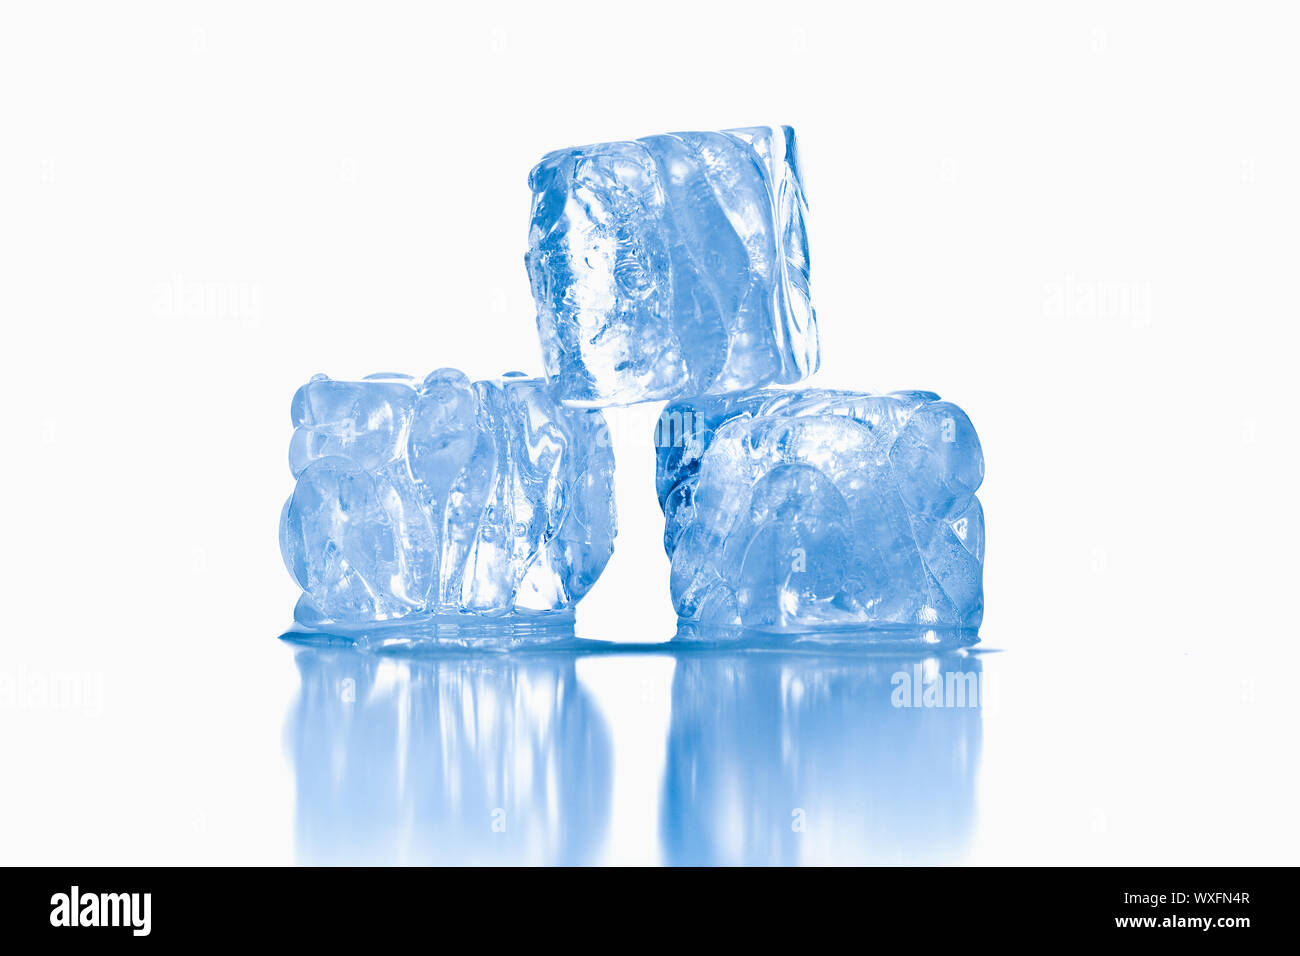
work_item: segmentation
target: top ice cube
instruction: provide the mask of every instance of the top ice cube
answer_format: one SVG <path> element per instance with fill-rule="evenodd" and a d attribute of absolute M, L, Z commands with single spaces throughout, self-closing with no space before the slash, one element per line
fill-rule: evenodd
<path fill-rule="evenodd" d="M 714 132 L 686 132 L 559 150 L 547 154 L 529 175 L 533 201 L 527 261 L 547 374 L 565 403 L 589 406 L 619 405 L 675 397 L 727 393 L 772 383 L 796 383 L 817 369 L 819 358 L 817 327 L 809 296 L 809 258 L 804 222 L 806 207 L 793 129 L 755 127 Z"/>

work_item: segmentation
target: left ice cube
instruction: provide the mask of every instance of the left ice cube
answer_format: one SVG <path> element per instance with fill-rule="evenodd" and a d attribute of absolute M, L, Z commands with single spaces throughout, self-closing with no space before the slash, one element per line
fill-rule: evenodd
<path fill-rule="evenodd" d="M 472 382 L 460 371 L 441 368 L 421 382 L 406 376 L 378 375 L 359 381 L 337 381 L 318 374 L 293 398 L 290 469 L 298 482 L 281 515 L 280 542 L 285 564 L 303 591 L 294 616 L 303 625 L 355 625 L 463 614 L 487 616 L 568 610 L 592 587 L 612 553 L 617 521 L 611 496 L 614 462 L 601 412 L 560 406 L 546 382 L 511 372 L 498 380 Z"/>

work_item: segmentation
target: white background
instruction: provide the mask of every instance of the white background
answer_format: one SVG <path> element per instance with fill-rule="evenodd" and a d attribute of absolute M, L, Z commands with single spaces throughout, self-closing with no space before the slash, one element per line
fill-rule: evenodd
<path fill-rule="evenodd" d="M 11 689 L 0 712 L 0 863 L 277 862 L 293 860 L 294 777 L 280 735 L 298 676 L 279 634 L 297 596 L 276 548 L 293 390 L 316 371 L 339 377 L 455 365 L 478 377 L 541 367 L 525 270 L 529 167 L 549 148 L 667 131 L 787 122 L 798 129 L 809 196 L 813 291 L 824 351 L 818 383 L 860 389 L 930 388 L 966 407 L 984 442 L 988 552 L 983 666 L 998 698 L 986 711 L 971 862 L 1297 863 L 1297 433 L 1294 376 L 1300 245 L 1297 22 L 1286 4 L 706 4 L 650 4 L 122 4 L 6 3 L 0 16 L 0 323 L 4 427 L 1 672 Z M 621 536 L 609 570 L 580 612 L 580 633 L 612 640 L 663 641 L 672 630 L 644 407 L 619 413 Z M 606 860 L 652 861 L 671 663 L 614 657 L 579 669 L 616 736 L 615 808 Z M 94 706 L 48 706 L 22 688 L 79 674 Z"/>

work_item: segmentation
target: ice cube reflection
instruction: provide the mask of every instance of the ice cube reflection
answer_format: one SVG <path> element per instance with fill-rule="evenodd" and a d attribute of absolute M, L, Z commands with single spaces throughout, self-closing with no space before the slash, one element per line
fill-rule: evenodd
<path fill-rule="evenodd" d="M 289 719 L 288 736 L 297 778 L 296 840 L 299 862 L 307 864 L 578 864 L 590 861 L 603 842 L 609 810 L 611 746 L 605 723 L 577 682 L 572 653 L 473 654 L 399 657 L 367 654 L 348 648 L 302 648 L 295 650 L 302 685 Z"/>
<path fill-rule="evenodd" d="M 672 715 L 662 815 L 665 862 L 678 865 L 910 864 L 952 862 L 961 858 L 974 823 L 974 792 L 982 738 L 982 668 L 978 656 L 964 652 L 938 656 L 705 651 L 679 656 L 672 691 Z"/>
<path fill-rule="evenodd" d="M 569 641 L 564 646 L 507 653 L 451 652 L 428 656 L 388 656 L 335 647 L 295 648 L 302 684 L 286 728 L 297 778 L 297 847 L 302 863 L 586 864 L 627 858 L 623 850 L 658 828 L 662 863 L 691 865 L 778 864 L 944 863 L 961 861 L 975 824 L 974 794 L 982 744 L 983 669 L 980 656 L 964 650 L 935 655 L 813 650 L 733 650 L 714 647 L 629 647 Z M 671 714 L 661 693 L 631 699 L 599 684 L 603 670 L 577 667 L 583 655 L 627 652 L 672 656 Z M 662 783 L 649 798 L 615 785 L 614 768 L 664 762 Z M 656 723 L 669 727 L 664 747 L 638 733 L 629 731 Z"/>

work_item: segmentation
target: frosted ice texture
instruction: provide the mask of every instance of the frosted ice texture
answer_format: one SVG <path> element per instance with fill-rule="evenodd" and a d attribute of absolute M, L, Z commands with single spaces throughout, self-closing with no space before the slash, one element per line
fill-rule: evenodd
<path fill-rule="evenodd" d="M 805 227 L 806 206 L 793 129 L 755 127 L 717 132 L 685 132 L 560 150 L 547 154 L 529 175 L 533 204 L 527 260 L 547 374 L 565 402 L 592 406 L 617 405 L 682 396 L 726 393 L 771 383 L 795 383 L 815 371 L 819 360 L 817 327 L 809 296 L 809 258 Z"/>
<path fill-rule="evenodd" d="M 285 565 L 304 592 L 294 614 L 300 624 L 361 624 L 461 612 L 504 614 L 514 611 L 554 611 L 569 608 L 592 586 L 611 554 L 616 525 L 610 489 L 614 464 L 602 414 L 559 406 L 544 381 L 512 373 L 497 381 L 470 382 L 459 370 L 440 369 L 420 383 L 408 377 L 383 375 L 350 382 L 315 376 L 293 398 L 290 467 L 298 482 L 281 515 L 280 538 Z"/>
<path fill-rule="evenodd" d="M 979 440 L 965 412 L 933 393 L 914 391 L 884 395 L 816 389 L 764 391 L 675 402 L 664 411 L 657 430 L 657 489 L 665 517 L 665 547 L 671 558 L 671 594 L 680 618 L 689 621 L 780 631 L 831 629 L 838 627 L 978 627 L 982 617 L 983 513 L 975 493 L 983 478 L 984 464 Z"/>

